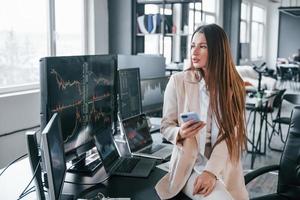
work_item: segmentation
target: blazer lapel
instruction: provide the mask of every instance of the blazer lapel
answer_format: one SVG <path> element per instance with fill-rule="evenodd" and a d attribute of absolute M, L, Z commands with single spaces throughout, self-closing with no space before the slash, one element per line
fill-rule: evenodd
<path fill-rule="evenodd" d="M 185 92 L 185 111 L 188 112 L 193 111 L 199 114 L 200 114 L 200 101 L 199 92 L 200 94 L 199 87 L 199 83 L 202 77 L 201 76 L 198 71 L 192 70 L 190 70 L 185 72 L 184 80 Z M 199 143 L 200 137 L 199 133 L 196 137 L 197 143 L 198 145 Z"/>

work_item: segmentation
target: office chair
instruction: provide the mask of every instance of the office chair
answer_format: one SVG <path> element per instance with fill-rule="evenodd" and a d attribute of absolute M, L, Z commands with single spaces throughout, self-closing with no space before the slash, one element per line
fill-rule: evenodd
<path fill-rule="evenodd" d="M 260 168 L 249 173 L 244 176 L 245 180 L 245 184 L 247 184 L 254 179 L 259 176 L 266 173 L 271 171 L 278 170 L 278 180 L 277 189 L 276 193 L 264 195 L 264 196 L 253 198 L 250 200 L 299 200 L 300 194 L 300 122 L 300 106 L 296 106 L 293 110 L 291 115 L 291 119 L 286 141 L 281 158 L 279 165 L 273 165 Z"/>
<path fill-rule="evenodd" d="M 271 150 L 282 152 L 282 150 L 280 149 L 275 148 L 271 147 L 271 141 L 275 133 L 280 136 L 281 141 L 282 141 L 284 144 L 285 140 L 283 137 L 282 129 L 281 126 L 282 124 L 287 125 L 289 125 L 291 120 L 290 117 L 283 117 L 281 116 L 282 104 L 285 101 L 289 102 L 290 104 L 299 105 L 300 105 L 300 94 L 285 94 L 283 97 L 282 101 L 278 110 L 277 116 L 276 117 L 273 121 L 272 130 L 271 134 L 268 140 L 270 140 L 269 141 L 268 145 Z M 278 129 L 276 131 L 276 125 L 278 125 Z"/>

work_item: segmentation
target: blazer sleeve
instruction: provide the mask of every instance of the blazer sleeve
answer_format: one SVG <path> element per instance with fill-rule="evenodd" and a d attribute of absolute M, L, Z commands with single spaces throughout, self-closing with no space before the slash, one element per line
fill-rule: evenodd
<path fill-rule="evenodd" d="M 214 148 L 209 160 L 208 160 L 204 169 L 212 173 L 217 177 L 219 177 L 221 173 L 225 168 L 227 163 L 228 158 L 229 160 L 229 155 L 227 145 L 225 141 L 225 139 L 218 144 Z"/>
<path fill-rule="evenodd" d="M 169 141 L 174 144 L 177 144 L 180 127 L 179 128 L 178 117 L 178 107 L 177 103 L 178 103 L 177 99 L 176 88 L 176 84 L 174 76 L 171 76 L 166 88 L 164 96 L 163 113 L 163 117 L 161 123 L 161 132 L 165 138 Z"/>

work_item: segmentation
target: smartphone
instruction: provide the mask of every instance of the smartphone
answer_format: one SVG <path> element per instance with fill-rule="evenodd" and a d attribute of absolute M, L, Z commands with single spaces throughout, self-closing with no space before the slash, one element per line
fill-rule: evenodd
<path fill-rule="evenodd" d="M 200 119 L 199 115 L 195 112 L 186 112 L 188 113 L 184 113 L 180 114 L 180 116 L 183 122 L 188 122 L 186 121 L 193 120 L 195 122 L 199 122 L 200 120 Z"/>

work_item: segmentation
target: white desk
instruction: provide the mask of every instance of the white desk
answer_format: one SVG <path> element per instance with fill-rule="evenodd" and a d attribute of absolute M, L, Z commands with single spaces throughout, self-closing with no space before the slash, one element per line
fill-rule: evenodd
<path fill-rule="evenodd" d="M 150 119 L 150 123 L 154 125 L 159 125 L 160 126 L 162 118 L 158 117 L 151 117 Z"/>
<path fill-rule="evenodd" d="M 17 162 L 12 165 L 4 172 L 2 176 L 0 176 L 0 199 L 7 200 L 13 200 L 18 199 L 19 196 L 25 188 L 31 179 L 32 175 L 31 169 L 28 158 L 29 157 Z M 27 200 L 28 199 L 29 200 L 36 199 L 36 193 L 34 192 L 29 194 L 25 197 L 21 199 Z M 29 188 L 35 184 L 33 183 L 27 188 Z M 1 173 L 2 171 L 4 169 L 1 169 Z"/>

